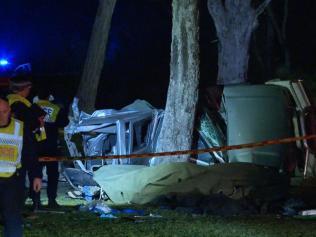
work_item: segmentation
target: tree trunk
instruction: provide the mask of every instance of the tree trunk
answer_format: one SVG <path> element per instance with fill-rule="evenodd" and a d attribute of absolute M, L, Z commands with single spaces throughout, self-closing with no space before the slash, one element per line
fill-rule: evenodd
<path fill-rule="evenodd" d="M 156 150 L 157 152 L 168 151 L 183 150 L 190 149 L 192 145 L 192 141 L 196 108 L 198 97 L 198 83 L 200 74 L 199 69 L 199 21 L 198 0 L 173 0 L 172 6 L 173 8 L 173 17 L 170 70 L 170 81 L 168 91 L 166 107 L 161 131 L 159 136 Z M 150 165 L 156 165 L 161 163 L 165 163 L 187 161 L 188 157 L 187 155 L 181 156 L 174 156 L 166 158 L 153 158 Z"/>
<path fill-rule="evenodd" d="M 102 70 L 104 64 L 106 49 L 111 23 L 112 16 L 116 2 L 116 0 L 99 0 L 99 4 L 91 36 L 90 41 L 83 72 L 77 93 L 77 97 L 79 98 L 79 104 L 80 110 L 91 113 L 95 108 L 95 103 L 99 81 Z"/>
<path fill-rule="evenodd" d="M 271 0 L 266 0 L 255 9 L 252 5 L 252 0 L 208 0 L 208 9 L 213 19 L 219 41 L 218 48 L 218 74 L 217 83 L 221 85 L 234 84 L 243 83 L 247 81 L 247 77 L 249 56 L 249 48 L 251 35 L 257 24 L 257 17 L 262 13 L 266 6 Z"/>

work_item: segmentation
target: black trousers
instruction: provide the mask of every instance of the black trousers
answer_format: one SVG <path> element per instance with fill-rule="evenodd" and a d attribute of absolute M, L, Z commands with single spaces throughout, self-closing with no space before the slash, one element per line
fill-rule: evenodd
<path fill-rule="evenodd" d="M 14 175 L 8 178 L 0 178 L 0 206 L 1 214 L 4 222 L 4 226 L 3 237 L 22 237 L 23 235 L 22 218 L 21 214 L 24 202 L 24 180 L 25 176 L 21 171 L 17 171 Z"/>
<path fill-rule="evenodd" d="M 58 167 L 58 162 L 42 162 L 42 167 L 46 166 L 47 176 L 48 176 L 47 191 L 47 196 L 49 200 L 55 200 L 57 196 L 58 180 L 59 176 Z M 32 202 L 40 201 L 40 192 L 36 193 L 33 190 L 32 184 L 33 184 L 34 177 L 30 171 L 28 174 L 30 182 L 30 198 L 34 201 Z"/>

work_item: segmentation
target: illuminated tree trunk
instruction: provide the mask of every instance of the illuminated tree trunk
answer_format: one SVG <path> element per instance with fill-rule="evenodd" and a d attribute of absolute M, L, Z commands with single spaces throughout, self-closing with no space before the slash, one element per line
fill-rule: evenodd
<path fill-rule="evenodd" d="M 192 145 L 193 130 L 196 111 L 196 107 L 198 98 L 198 83 L 200 74 L 199 69 L 199 21 L 198 0 L 173 0 L 172 7 L 173 7 L 171 55 L 170 70 L 170 81 L 168 91 L 165 113 L 161 131 L 158 139 L 156 152 L 182 150 L 190 149 Z M 182 156 L 175 156 L 164 158 L 153 158 L 150 165 L 155 165 L 165 163 L 187 161 L 188 157 L 186 154 Z"/>
<path fill-rule="evenodd" d="M 218 74 L 217 83 L 222 85 L 243 83 L 247 81 L 247 77 L 249 56 L 249 48 L 251 35 L 257 24 L 257 18 L 264 10 L 271 0 L 265 0 L 260 3 L 258 7 L 253 7 L 253 0 L 208 0 L 208 9 L 214 21 L 218 39 Z"/>
<path fill-rule="evenodd" d="M 99 0 L 99 4 L 93 27 L 88 50 L 85 63 L 83 72 L 77 93 L 77 97 L 79 98 L 79 105 L 80 109 L 86 112 L 90 112 L 94 111 L 95 107 L 95 102 L 97 94 L 97 90 L 99 82 L 100 77 L 104 63 L 107 43 L 110 29 L 111 25 L 111 21 L 116 1 L 117 0 Z"/>

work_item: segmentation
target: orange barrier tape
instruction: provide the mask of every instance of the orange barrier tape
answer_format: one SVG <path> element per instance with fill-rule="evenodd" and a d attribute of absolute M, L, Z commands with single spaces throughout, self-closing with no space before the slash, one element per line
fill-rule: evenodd
<path fill-rule="evenodd" d="M 45 156 L 38 159 L 42 162 L 61 161 L 85 160 L 113 159 L 139 158 L 160 157 L 179 155 L 189 155 L 187 154 L 193 155 L 210 152 L 223 151 L 234 150 L 248 148 L 261 147 L 270 145 L 290 143 L 295 141 L 302 140 L 316 139 L 316 135 L 305 135 L 307 136 L 294 137 L 272 140 L 268 140 L 260 142 L 236 145 L 217 147 L 208 148 L 196 150 L 171 151 L 169 152 L 148 153 L 140 154 L 116 155 L 95 156 L 85 157 L 51 157 Z"/>

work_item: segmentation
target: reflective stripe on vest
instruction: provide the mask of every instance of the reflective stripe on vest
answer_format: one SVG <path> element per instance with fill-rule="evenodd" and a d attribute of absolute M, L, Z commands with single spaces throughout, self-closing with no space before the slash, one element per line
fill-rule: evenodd
<path fill-rule="evenodd" d="M 23 144 L 23 127 L 22 122 L 12 119 L 10 123 L 9 127 L 13 127 L 12 132 L 3 132 L 3 129 L 0 128 L 0 177 L 9 177 L 15 173 L 17 167 L 21 166 L 21 155 Z"/>
<path fill-rule="evenodd" d="M 30 101 L 29 101 L 25 98 L 17 94 L 10 94 L 7 96 L 8 100 L 10 106 L 16 102 L 20 102 L 27 106 L 27 107 L 31 107 L 31 105 L 32 105 Z"/>
<path fill-rule="evenodd" d="M 45 115 L 44 121 L 48 123 L 52 123 L 56 122 L 58 113 L 59 113 L 60 108 L 56 105 L 48 101 L 44 100 L 39 100 L 39 101 L 35 103 L 38 104 L 46 113 L 46 117 Z"/>

